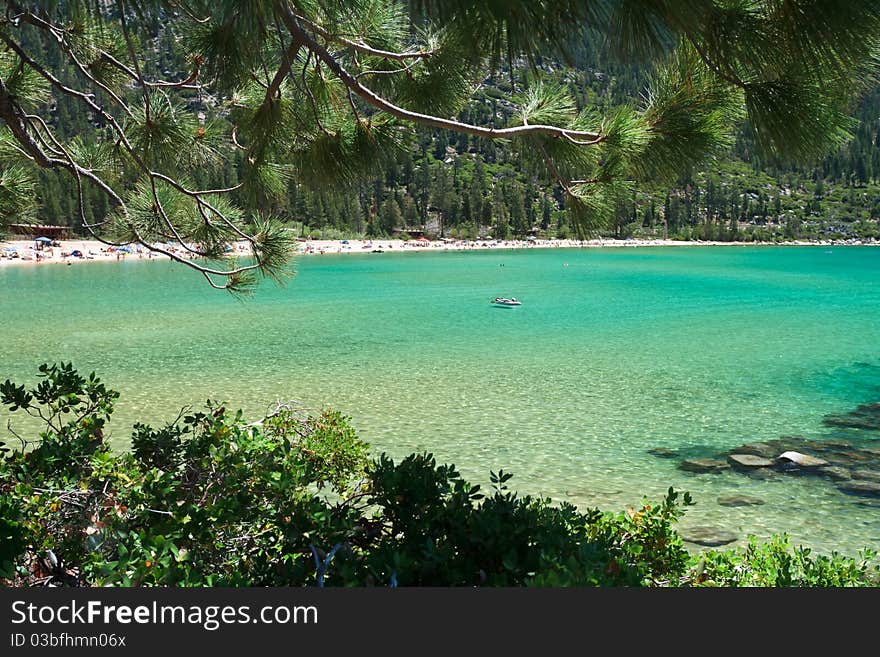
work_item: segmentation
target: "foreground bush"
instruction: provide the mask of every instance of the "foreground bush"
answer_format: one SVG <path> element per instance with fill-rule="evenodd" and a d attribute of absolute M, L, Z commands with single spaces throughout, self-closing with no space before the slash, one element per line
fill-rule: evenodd
<path fill-rule="evenodd" d="M 547 499 L 518 495 L 508 489 L 510 473 L 491 473 L 491 492 L 467 483 L 451 465 L 438 465 L 430 454 L 412 454 L 398 463 L 383 455 L 373 461 L 344 416 L 330 410 L 311 417 L 284 406 L 259 424 L 247 424 L 241 416 L 214 402 L 159 429 L 135 424 L 130 453 L 118 454 L 105 445 L 103 429 L 119 394 L 106 388 L 94 374 L 84 377 L 64 363 L 40 368 L 41 382 L 31 390 L 8 381 L 0 386 L 0 401 L 11 410 L 40 418 L 45 428 L 35 439 L 20 438 L 18 449 L 0 448 L 0 576 L 7 585 L 338 586 L 522 586 L 836 586 L 873 584 L 872 553 L 859 558 L 813 557 L 808 550 L 790 548 L 783 537 L 766 544 L 691 558 L 673 527 L 692 500 L 670 489 L 664 501 L 617 514 L 553 504 Z"/>
<path fill-rule="evenodd" d="M 867 549 L 856 559 L 835 554 L 814 556 L 809 548 L 791 546 L 786 536 L 778 536 L 765 543 L 759 543 L 751 537 L 747 546 L 731 550 L 706 552 L 693 569 L 692 578 L 695 583 L 706 586 L 741 587 L 746 586 L 775 587 L 836 587 L 880 584 L 877 578 L 878 571 L 876 564 L 872 569 L 872 562 L 876 562 L 876 553 Z"/>

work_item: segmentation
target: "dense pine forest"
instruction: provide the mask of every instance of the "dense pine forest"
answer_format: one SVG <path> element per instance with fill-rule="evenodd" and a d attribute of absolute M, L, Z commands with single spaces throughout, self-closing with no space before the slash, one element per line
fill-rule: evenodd
<path fill-rule="evenodd" d="M 465 238 L 580 237 L 566 221 L 564 191 L 505 145 L 451 132 L 421 128 L 416 147 L 400 153 L 394 162 L 378 163 L 373 177 L 349 185 L 305 186 L 290 177 L 282 202 L 267 204 L 263 211 L 287 222 L 302 237 L 408 236 L 405 230 L 420 230 L 432 237 Z M 761 159 L 745 125 L 728 155 L 679 179 L 674 186 L 641 187 L 629 199 L 618 202 L 612 222 L 594 235 L 623 239 L 633 237 L 731 241 L 872 239 L 880 237 L 880 87 L 862 100 L 854 139 L 836 153 L 808 168 Z M 506 125 L 516 108 L 502 97 L 516 94 L 530 75 L 568 87 L 581 107 L 594 106 L 600 111 L 624 104 L 637 104 L 647 79 L 637 65 L 624 67 L 607 59 L 596 44 L 582 43 L 572 46 L 570 62 L 514 62 L 494 78 L 487 79 L 459 118 L 482 125 Z M 49 224 L 70 225 L 76 233 L 79 222 L 74 178 L 64 172 L 43 170 L 39 174 L 39 203 L 30 219 Z M 61 138 L 100 139 L 111 131 L 72 97 L 61 96 L 46 108 L 51 126 Z M 141 35 L 156 56 L 144 63 L 147 73 L 168 79 L 186 78 L 187 65 L 175 46 L 180 38 L 156 21 L 151 34 Z M 34 30 L 24 45 L 61 74 L 62 82 L 74 81 L 75 74 L 57 46 Z M 207 188 L 235 186 L 239 163 L 234 156 L 215 166 L 207 162 L 196 183 Z M 99 224 L 109 211 L 107 197 L 93 186 L 84 187 L 86 219 Z M 193 92 L 189 102 L 209 121 L 222 120 L 229 103 Z M 235 153 L 232 143 L 222 146 Z"/>

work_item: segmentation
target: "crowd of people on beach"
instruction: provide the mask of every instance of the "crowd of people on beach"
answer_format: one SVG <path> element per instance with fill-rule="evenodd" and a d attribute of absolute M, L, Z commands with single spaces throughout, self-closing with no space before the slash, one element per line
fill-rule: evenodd
<path fill-rule="evenodd" d="M 26 264 L 59 263 L 70 265 L 78 262 L 91 261 L 122 261 L 128 259 L 167 259 L 170 254 L 182 258 L 192 258 L 196 257 L 193 251 L 182 246 L 167 243 L 154 245 L 162 251 L 156 251 L 139 244 L 113 246 L 94 240 L 73 239 L 69 240 L 36 240 L 18 239 L 9 241 L 0 241 L 0 266 L 7 264 Z M 240 243 L 232 246 L 232 252 L 238 255 L 247 254 L 248 248 L 246 244 Z"/>
<path fill-rule="evenodd" d="M 62 263 L 70 265 L 76 262 L 94 260 L 122 260 L 127 257 L 152 258 L 156 256 L 151 250 L 139 245 L 109 246 L 96 241 L 85 240 L 43 241 L 15 240 L 0 243 L 0 264 L 20 264 Z"/>
<path fill-rule="evenodd" d="M 590 240 L 548 239 L 529 238 L 520 240 L 510 239 L 478 239 L 474 240 L 445 238 L 434 240 L 420 238 L 407 240 L 397 239 L 348 240 L 307 240 L 300 242 L 299 251 L 305 254 L 327 254 L 393 251 L 398 252 L 461 250 L 546 248 L 559 248 L 605 246 L 616 245 L 619 241 L 612 240 Z M 633 241 L 631 245 L 652 245 L 672 242 L 659 240 L 641 240 L 637 242 Z"/>
<path fill-rule="evenodd" d="M 745 243 L 665 240 L 661 239 L 597 239 L 587 240 L 527 238 L 522 240 L 504 239 L 416 239 L 355 239 L 325 240 L 303 239 L 297 241 L 296 253 L 310 255 L 364 253 L 447 251 L 464 251 L 496 249 L 627 247 L 664 246 L 747 246 L 755 243 Z M 76 262 L 136 259 L 166 259 L 169 253 L 181 258 L 194 258 L 196 247 L 190 244 L 190 251 L 181 245 L 163 244 L 156 246 L 166 253 L 157 252 L 139 244 L 112 246 L 93 240 L 20 240 L 0 242 L 0 265 L 17 264 L 64 263 L 70 265 Z M 244 241 L 230 246 L 229 255 L 246 256 L 250 253 L 250 245 Z M 810 242 L 796 241 L 778 244 L 788 245 L 839 246 L 839 242 Z M 869 243 L 859 241 L 846 241 L 847 245 L 860 245 Z"/>
<path fill-rule="evenodd" d="M 296 253 L 311 255 L 354 253 L 365 253 L 463 250 L 508 249 L 591 246 L 602 246 L 609 242 L 600 240 L 585 241 L 546 239 L 508 240 L 469 240 L 449 239 L 431 240 L 422 238 L 413 240 L 391 239 L 314 240 L 310 239 L 297 241 Z M 80 261 L 95 260 L 123 260 L 130 257 L 140 259 L 167 256 L 140 245 L 110 246 L 94 240 L 71 240 L 44 242 L 29 240 L 17 240 L 0 243 L 0 263 L 26 263 L 61 262 L 69 264 Z M 164 244 L 158 245 L 162 250 L 179 257 L 194 258 L 193 252 L 179 245 Z M 239 242 L 231 247 L 230 255 L 247 255 L 250 247 L 246 242 Z"/>

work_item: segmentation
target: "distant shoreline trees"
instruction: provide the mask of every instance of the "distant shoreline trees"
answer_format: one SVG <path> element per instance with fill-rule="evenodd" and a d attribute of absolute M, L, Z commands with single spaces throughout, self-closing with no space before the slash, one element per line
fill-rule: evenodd
<path fill-rule="evenodd" d="M 669 185 L 733 144 L 736 127 L 747 118 L 749 144 L 767 161 L 805 161 L 819 159 L 852 137 L 854 104 L 876 73 L 880 7 L 870 0 L 730 3 L 701 0 L 650 2 L 615 0 L 486 3 L 474 0 L 257 1 L 116 0 L 106 3 L 7 2 L 0 29 L 0 218 L 33 216 L 37 183 L 56 185 L 39 170 L 62 173 L 74 182 L 76 222 L 92 236 L 110 244 L 139 243 L 198 270 L 213 286 L 235 292 L 248 292 L 258 276 L 284 278 L 293 236 L 278 219 L 289 198 L 292 181 L 310 191 L 293 200 L 307 206 L 315 224 L 329 224 L 344 213 L 358 230 L 386 232 L 417 214 L 424 225 L 433 211 L 443 235 L 447 229 L 520 235 L 532 229 L 549 193 L 537 194 L 534 180 L 552 180 L 555 206 L 575 235 L 609 225 L 619 235 L 641 220 L 627 205 L 654 185 Z M 613 106 L 593 102 L 544 72 L 542 61 L 565 61 L 587 40 L 600 43 L 621 62 L 639 63 L 649 72 L 640 100 Z M 456 181 L 455 159 L 473 140 L 502 146 L 528 174 L 475 191 Z M 452 178 L 424 158 L 402 196 L 390 185 L 365 199 L 333 192 L 353 189 L 379 171 L 392 172 L 402 153 L 411 152 L 426 129 L 449 136 L 427 143 L 435 162 L 453 164 Z M 862 155 L 853 159 L 855 179 L 870 179 L 874 163 Z M 229 258 L 228 243 L 242 240 L 250 244 L 250 261 Z M 468 101 L 476 94 L 490 93 L 491 114 L 474 113 Z M 707 204 L 706 232 L 720 225 L 733 232 L 735 217 L 717 218 Z M 52 212 L 62 211 L 59 197 L 45 197 Z M 433 189 L 416 191 L 428 179 Z"/>

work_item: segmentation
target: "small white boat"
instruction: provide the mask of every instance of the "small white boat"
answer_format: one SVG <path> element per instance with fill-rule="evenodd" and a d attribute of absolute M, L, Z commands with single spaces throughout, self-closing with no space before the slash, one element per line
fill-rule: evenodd
<path fill-rule="evenodd" d="M 495 297 L 492 302 L 493 305 L 507 307 L 520 306 L 523 304 L 514 297 L 509 298 L 499 297 Z"/>

